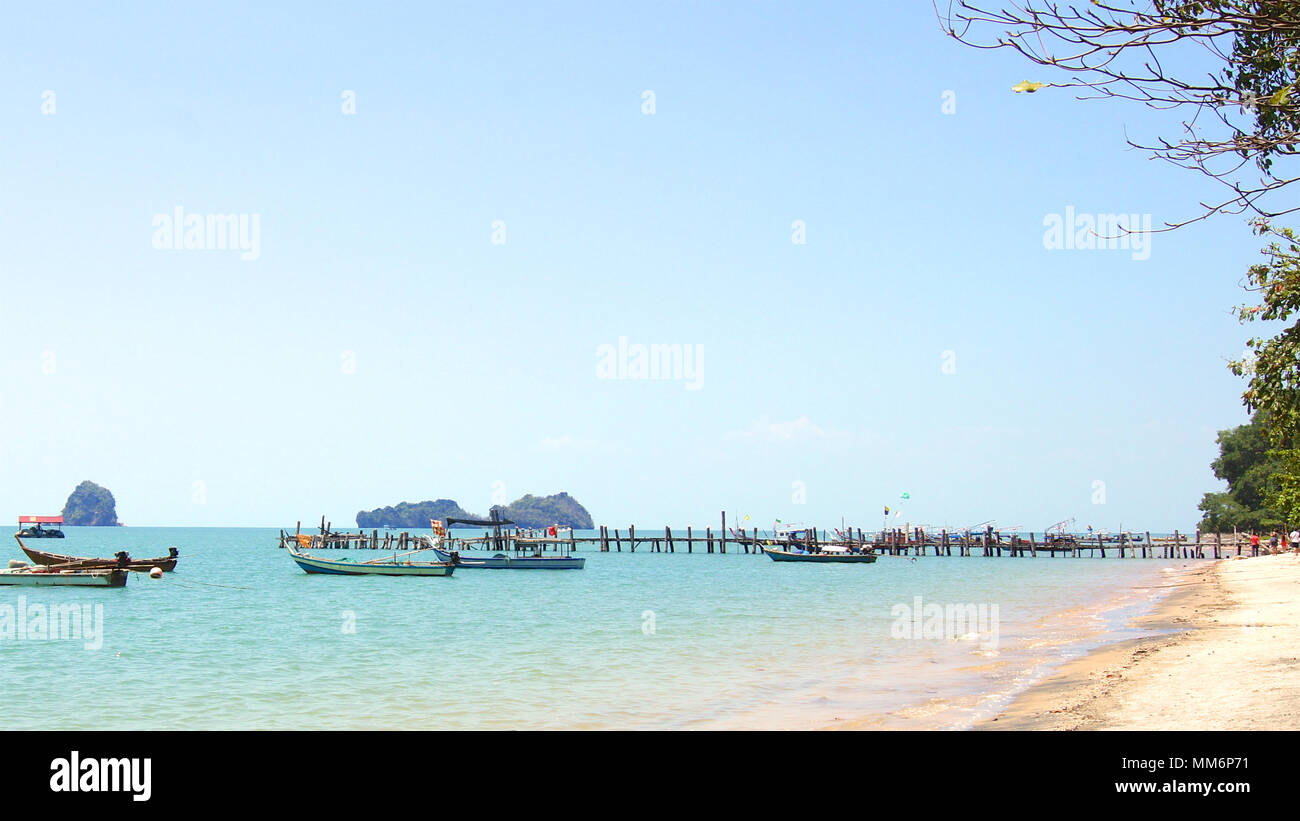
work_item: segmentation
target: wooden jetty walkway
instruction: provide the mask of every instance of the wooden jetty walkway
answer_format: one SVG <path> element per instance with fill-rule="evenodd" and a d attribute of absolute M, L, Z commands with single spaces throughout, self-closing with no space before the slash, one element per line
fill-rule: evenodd
<path fill-rule="evenodd" d="M 536 553 L 574 551 L 585 545 L 603 552 L 643 551 L 657 553 L 695 552 L 727 554 L 729 546 L 733 553 L 762 555 L 762 546 L 787 546 L 793 542 L 814 549 L 822 545 L 843 545 L 898 557 L 1066 557 L 1184 559 L 1217 559 L 1268 552 L 1265 544 L 1253 548 L 1246 533 L 1182 534 L 1177 531 L 1170 537 L 1152 537 L 1150 532 L 1099 535 L 1001 532 L 988 525 L 983 531 L 967 529 L 957 531 L 896 528 L 873 532 L 852 528 L 831 532 L 809 528 L 807 537 L 798 539 L 760 534 L 757 528 L 727 531 L 725 512 L 721 516 L 722 529 L 715 533 L 709 525 L 699 534 L 692 525 L 677 531 L 666 525 L 662 531 L 639 531 L 632 524 L 625 530 L 601 525 L 596 536 L 576 536 L 571 528 L 560 528 L 556 535 L 547 535 L 547 529 L 495 527 L 478 536 L 448 538 L 447 550 L 525 551 L 531 548 Z M 308 535 L 310 549 L 334 549 L 409 550 L 421 536 L 403 532 L 335 532 L 323 516 L 317 533 Z M 302 527 L 299 521 L 293 534 L 281 530 L 279 546 L 301 537 Z"/>

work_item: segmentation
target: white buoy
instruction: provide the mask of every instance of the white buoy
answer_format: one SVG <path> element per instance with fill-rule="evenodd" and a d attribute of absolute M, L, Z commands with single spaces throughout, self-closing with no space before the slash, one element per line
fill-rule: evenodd
<path fill-rule="evenodd" d="M 155 566 L 149 571 L 149 575 L 151 579 L 161 579 L 163 575 L 161 568 Z"/>

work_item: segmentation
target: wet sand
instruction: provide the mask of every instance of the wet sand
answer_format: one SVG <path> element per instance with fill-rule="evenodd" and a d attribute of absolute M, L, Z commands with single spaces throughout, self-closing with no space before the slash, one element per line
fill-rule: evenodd
<path fill-rule="evenodd" d="M 980 730 L 1236 730 L 1300 728 L 1300 556 L 1285 554 L 1219 561 L 1168 577 L 1169 592 L 1150 615 L 1135 623 L 1154 635 L 1104 647 L 1068 663 L 1021 694 L 1002 713 L 975 726 Z"/>

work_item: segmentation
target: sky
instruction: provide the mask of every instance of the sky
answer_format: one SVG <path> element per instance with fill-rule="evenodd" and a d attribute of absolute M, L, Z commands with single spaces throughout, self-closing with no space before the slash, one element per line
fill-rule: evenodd
<path fill-rule="evenodd" d="M 353 525 L 358 509 L 446 497 L 479 514 L 498 501 L 568 491 L 609 527 L 716 526 L 721 511 L 751 527 L 778 520 L 878 528 L 889 504 L 892 524 L 1043 529 L 1058 522 L 1158 532 L 1194 528 L 1202 493 L 1223 488 L 1210 471 L 1217 431 L 1246 422 L 1241 381 L 1226 369 L 1249 335 L 1230 312 L 1262 244 L 1240 216 L 1223 216 L 1151 238 L 1147 250 L 1045 248 L 1045 219 L 1069 213 L 1148 215 L 1154 225 L 1195 215 L 1214 184 L 1127 147 L 1125 136 L 1176 135 L 1178 115 L 1115 102 L 1077 101 L 1066 91 L 1010 92 L 1021 79 L 1051 79 L 1013 54 L 971 49 L 944 37 L 929 3 L 470 4 L 31 5 L 9 9 L 0 37 L 0 425 L 0 520 L 56 512 L 82 479 L 108 486 L 127 526 L 291 526 L 298 520 Z M 183 215 L 236 215 L 246 226 L 242 244 L 200 231 L 173 248 L 176 209 Z M 639 346 L 677 346 L 692 368 L 641 379 Z"/>

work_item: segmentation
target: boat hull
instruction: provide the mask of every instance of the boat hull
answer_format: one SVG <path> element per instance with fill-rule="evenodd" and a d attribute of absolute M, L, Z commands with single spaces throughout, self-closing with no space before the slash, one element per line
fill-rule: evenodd
<path fill-rule="evenodd" d="M 379 563 L 363 563 L 319 558 L 302 554 L 290 548 L 290 555 L 298 566 L 307 573 L 324 575 L 375 576 L 423 576 L 428 577 L 451 576 L 454 570 L 454 565 L 443 562 Z"/>
<path fill-rule="evenodd" d="M 88 587 L 124 587 L 129 574 L 127 570 L 70 570 L 50 571 L 27 568 L 0 570 L 0 586 L 65 586 Z"/>
<path fill-rule="evenodd" d="M 764 546 L 763 551 L 772 561 L 785 562 L 831 563 L 860 563 L 865 564 L 874 563 L 878 558 L 877 554 L 871 553 L 795 553 Z"/>
<path fill-rule="evenodd" d="M 543 569 L 550 570 L 583 569 L 585 565 L 585 557 L 566 556 L 511 556 L 504 554 L 480 557 L 457 555 L 435 548 L 433 552 L 443 561 L 454 561 L 456 568 L 500 569 Z"/>
<path fill-rule="evenodd" d="M 116 569 L 120 567 L 134 571 L 147 572 L 156 566 L 166 573 L 174 570 L 179 558 L 175 556 L 163 557 L 152 559 L 130 559 L 122 566 L 116 558 L 97 558 L 69 556 L 42 551 L 21 544 L 23 552 L 35 563 L 44 566 L 59 566 L 65 569 L 92 570 L 99 569 Z"/>

